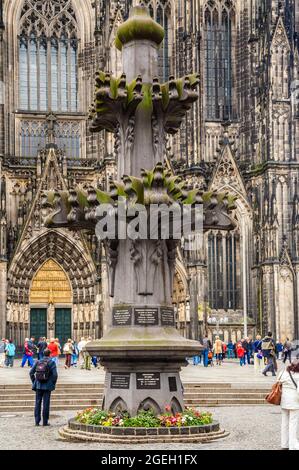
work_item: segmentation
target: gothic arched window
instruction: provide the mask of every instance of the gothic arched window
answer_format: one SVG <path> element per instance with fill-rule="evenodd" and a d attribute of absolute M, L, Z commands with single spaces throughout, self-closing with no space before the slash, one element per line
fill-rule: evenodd
<path fill-rule="evenodd" d="M 163 28 L 165 32 L 165 36 L 161 46 L 159 50 L 159 77 L 161 81 L 168 81 L 170 74 L 170 58 L 171 36 L 171 5 L 169 1 L 165 0 L 151 1 L 153 0 L 142 0 L 140 4 L 148 7 L 151 15 Z"/>
<path fill-rule="evenodd" d="M 81 136 L 82 126 L 78 116 L 72 116 L 79 111 L 78 94 L 78 57 L 79 35 L 77 23 L 71 0 L 24 0 L 20 18 L 18 42 L 19 66 L 19 103 L 17 113 L 20 117 L 17 121 L 19 140 L 18 149 L 21 157 L 36 157 L 39 150 L 44 147 L 50 141 L 58 145 L 65 153 L 68 158 L 79 158 L 81 154 Z"/>
<path fill-rule="evenodd" d="M 233 111 L 232 103 L 233 81 L 233 66 L 232 62 L 233 50 L 232 39 L 235 20 L 234 11 L 231 0 L 209 0 L 205 7 L 204 13 L 205 35 L 205 83 L 206 105 L 206 116 L 208 120 L 228 120 L 232 118 Z"/>
<path fill-rule="evenodd" d="M 209 305 L 211 309 L 216 309 L 235 310 L 241 308 L 240 301 L 240 238 L 238 232 L 234 232 L 226 234 L 222 232 L 215 233 L 213 230 L 208 236 L 208 254 L 209 276 Z"/>
<path fill-rule="evenodd" d="M 20 19 L 19 54 L 19 109 L 27 111 L 78 112 L 78 86 L 77 67 L 78 45 L 77 25 L 75 16 L 70 0 L 25 0 Z"/>

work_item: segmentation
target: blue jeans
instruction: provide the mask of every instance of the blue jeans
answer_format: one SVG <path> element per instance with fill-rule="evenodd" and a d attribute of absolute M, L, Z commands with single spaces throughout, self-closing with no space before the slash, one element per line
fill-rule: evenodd
<path fill-rule="evenodd" d="M 34 363 L 33 357 L 31 356 L 29 356 L 25 354 L 23 354 L 22 363 L 21 362 L 21 367 L 24 367 L 28 359 L 28 365 L 31 367 L 33 367 Z"/>
<path fill-rule="evenodd" d="M 268 360 L 268 362 L 264 370 L 263 369 L 263 374 L 267 374 L 267 372 L 271 371 L 273 376 L 275 376 L 275 367 L 274 360 L 271 356 L 267 358 Z"/>
<path fill-rule="evenodd" d="M 233 350 L 229 349 L 227 349 L 227 357 L 228 359 L 233 358 L 234 358 L 234 354 Z"/>
<path fill-rule="evenodd" d="M 78 358 L 77 354 L 72 354 L 71 366 L 72 365 L 77 365 L 77 362 Z"/>
<path fill-rule="evenodd" d="M 242 366 L 246 364 L 245 360 L 245 356 L 243 357 L 241 357 L 240 360 L 240 366 Z"/>
<path fill-rule="evenodd" d="M 52 361 L 55 363 L 57 368 L 58 368 L 58 356 L 53 356 L 55 357 L 51 357 Z"/>
<path fill-rule="evenodd" d="M 200 362 L 200 356 L 194 356 L 193 359 L 193 365 L 195 365 L 195 366 L 199 364 Z"/>
<path fill-rule="evenodd" d="M 249 350 L 246 354 L 247 364 L 250 365 L 251 357 L 251 353 Z"/>
<path fill-rule="evenodd" d="M 94 367 L 97 367 L 97 356 L 92 356 L 91 360 Z"/>
<path fill-rule="evenodd" d="M 204 367 L 208 367 L 208 354 L 209 350 L 208 349 L 204 349 L 203 352 L 203 363 Z"/>
<path fill-rule="evenodd" d="M 12 367 L 13 367 L 14 357 L 15 356 L 6 356 L 6 365 Z"/>

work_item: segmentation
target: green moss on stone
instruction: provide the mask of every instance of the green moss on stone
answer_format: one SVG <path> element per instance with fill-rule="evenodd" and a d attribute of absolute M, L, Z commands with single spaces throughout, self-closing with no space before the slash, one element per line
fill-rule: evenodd
<path fill-rule="evenodd" d="M 127 85 L 128 99 L 127 97 L 128 103 L 129 104 L 130 104 L 134 98 L 134 91 L 137 83 L 136 79 L 131 82 L 131 83 Z"/>
<path fill-rule="evenodd" d="M 144 84 L 142 85 L 143 99 L 139 105 L 140 108 L 151 113 L 153 112 L 152 90 L 152 85 L 150 84 Z"/>
<path fill-rule="evenodd" d="M 176 85 L 179 97 L 181 99 L 183 95 L 184 85 L 184 79 L 182 78 L 180 79 L 178 79 L 174 82 L 176 82 Z"/>
<path fill-rule="evenodd" d="M 166 84 L 161 85 L 162 99 L 163 110 L 164 108 L 165 110 L 168 106 L 169 102 L 169 87 L 168 83 L 164 83 Z"/>
<path fill-rule="evenodd" d="M 120 51 L 124 45 L 132 41 L 137 40 L 148 40 L 154 42 L 158 45 L 160 45 L 164 38 L 164 31 L 162 27 L 156 22 L 152 19 L 149 13 L 147 8 L 141 7 L 136 7 L 132 9 L 132 13 L 129 19 L 119 27 L 118 31 L 116 36 L 115 45 Z"/>

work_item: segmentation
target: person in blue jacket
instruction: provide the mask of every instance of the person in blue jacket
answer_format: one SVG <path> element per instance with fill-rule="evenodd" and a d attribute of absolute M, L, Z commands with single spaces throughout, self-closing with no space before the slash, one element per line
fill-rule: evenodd
<path fill-rule="evenodd" d="M 43 426 L 49 426 L 50 400 L 51 392 L 55 390 L 57 379 L 58 377 L 56 364 L 50 357 L 51 352 L 48 348 L 44 352 L 44 358 L 35 362 L 34 366 L 30 369 L 30 376 L 32 383 L 32 390 L 36 392 L 35 408 L 34 412 L 35 420 L 35 425 L 39 426 L 41 419 L 41 408 L 43 403 L 43 411 L 42 415 L 43 419 Z"/>

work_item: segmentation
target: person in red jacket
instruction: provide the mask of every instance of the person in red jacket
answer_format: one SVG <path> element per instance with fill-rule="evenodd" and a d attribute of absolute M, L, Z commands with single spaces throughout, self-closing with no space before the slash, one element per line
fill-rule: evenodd
<path fill-rule="evenodd" d="M 222 343 L 222 347 L 223 359 L 227 358 L 226 357 L 227 349 L 227 346 L 225 342 Z"/>
<path fill-rule="evenodd" d="M 29 338 L 26 338 L 25 340 L 23 354 L 21 366 L 23 368 L 25 365 L 28 360 L 28 366 L 33 367 L 34 361 L 33 359 L 34 351 L 30 341 Z"/>
<path fill-rule="evenodd" d="M 52 338 L 49 343 L 48 348 L 50 351 L 50 356 L 51 358 L 55 363 L 58 368 L 58 363 L 59 349 L 58 345 L 54 338 Z"/>
<path fill-rule="evenodd" d="M 246 365 L 245 364 L 245 350 L 240 343 L 237 347 L 237 356 L 240 360 L 240 366 Z"/>

